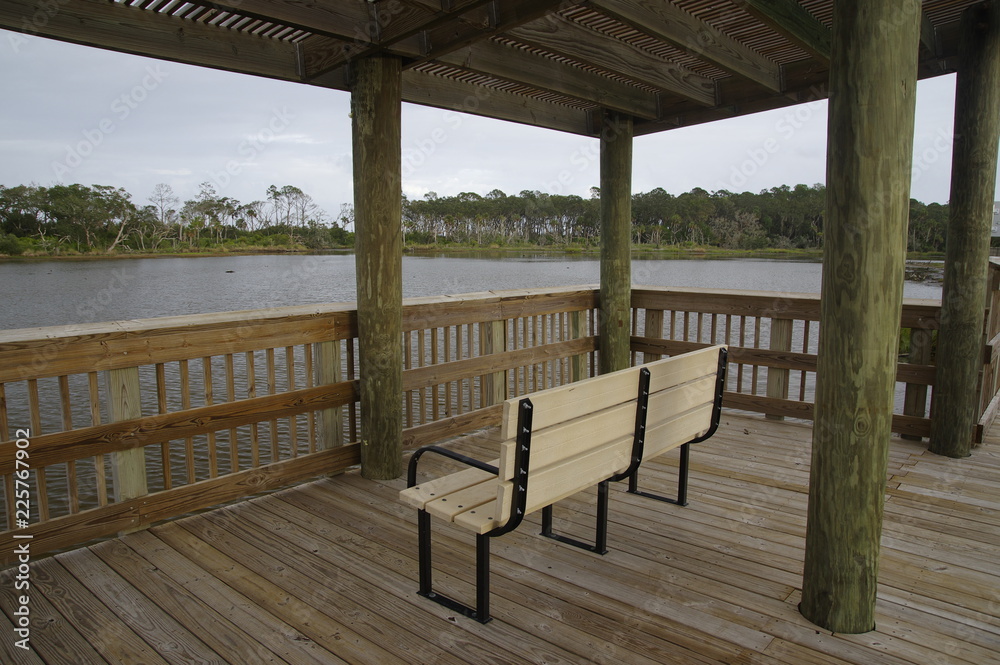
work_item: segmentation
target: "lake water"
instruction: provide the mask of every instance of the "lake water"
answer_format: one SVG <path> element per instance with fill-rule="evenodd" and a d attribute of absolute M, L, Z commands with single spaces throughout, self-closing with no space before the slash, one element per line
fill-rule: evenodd
<path fill-rule="evenodd" d="M 0 262 L 0 328 L 7 329 L 297 305 L 355 301 L 354 256 L 349 254 L 20 261 Z M 412 297 L 494 290 L 593 284 L 599 283 L 599 259 L 595 256 L 569 256 L 526 252 L 522 254 L 405 256 L 403 260 L 404 297 Z M 636 259 L 632 262 L 633 284 L 641 285 L 819 293 L 821 280 L 821 263 L 767 259 Z M 941 286 L 907 281 L 904 295 L 917 298 L 940 298 Z"/>

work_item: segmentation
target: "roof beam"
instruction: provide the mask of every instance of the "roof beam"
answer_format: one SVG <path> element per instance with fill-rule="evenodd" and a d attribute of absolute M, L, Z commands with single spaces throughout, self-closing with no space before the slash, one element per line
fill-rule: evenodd
<path fill-rule="evenodd" d="M 575 4 L 583 0 L 466 0 L 453 3 L 449 11 L 427 16 L 423 24 L 419 25 L 409 22 L 404 28 L 401 22 L 390 22 L 379 34 L 377 43 L 366 44 L 358 41 L 345 45 L 322 59 L 325 63 L 324 68 L 306 71 L 307 79 L 323 76 L 335 69 L 347 65 L 351 59 L 385 50 L 408 59 L 410 65 L 430 60 L 539 17 L 566 3 Z"/>
<path fill-rule="evenodd" d="M 482 86 L 457 81 L 411 69 L 403 72 L 403 100 L 412 103 L 552 129 L 582 135 L 591 135 L 589 114 L 586 110 L 578 109 Z"/>
<path fill-rule="evenodd" d="M 526 24 L 505 33 L 509 37 L 532 46 L 544 49 L 556 54 L 590 64 L 627 77 L 649 86 L 657 87 L 706 106 L 714 106 L 716 102 L 715 85 L 713 81 L 676 64 L 666 61 L 623 41 L 602 35 L 562 17 L 554 15 L 543 20 Z"/>
<path fill-rule="evenodd" d="M 599 11 L 658 39 L 669 42 L 693 56 L 740 76 L 747 78 L 775 92 L 782 92 L 781 75 L 778 65 L 679 8 L 671 2 L 654 0 L 594 0 L 590 5 Z"/>
<path fill-rule="evenodd" d="M 456 50 L 543 17 L 550 18 L 557 10 L 581 3 L 584 0 L 495 0 L 489 7 L 485 7 L 477 12 L 469 12 L 453 24 L 430 30 L 421 35 L 424 45 L 423 60 L 432 60 Z"/>
<path fill-rule="evenodd" d="M 437 59 L 436 61 L 495 77 L 582 100 L 600 106 L 647 119 L 656 119 L 660 116 L 657 95 L 619 81 L 549 58 L 489 40 L 475 44 Z"/>
<path fill-rule="evenodd" d="M 54 11 L 45 11 L 36 0 L 4 0 L 0 5 L 0 28 L 138 55 L 285 80 L 298 80 L 296 48 L 292 43 L 259 37 L 102 0 L 78 0 L 58 4 Z"/>
<path fill-rule="evenodd" d="M 939 41 L 937 37 L 937 30 L 933 23 L 927 14 L 925 8 L 921 8 L 921 26 L 920 33 L 921 43 L 931 55 L 937 57 L 941 55 L 941 51 Z"/>
<path fill-rule="evenodd" d="M 336 37 L 347 40 L 369 42 L 378 29 L 378 20 L 373 14 L 370 4 L 361 0 L 354 0 L 347 2 L 274 2 L 270 0 L 212 0 L 206 4 L 214 9 L 261 20 L 286 25 L 315 33 Z M 397 3 L 406 10 L 401 19 L 418 11 Z"/>
<path fill-rule="evenodd" d="M 822 61 L 828 67 L 830 60 L 832 31 L 794 0 L 731 0 L 737 5 Z"/>

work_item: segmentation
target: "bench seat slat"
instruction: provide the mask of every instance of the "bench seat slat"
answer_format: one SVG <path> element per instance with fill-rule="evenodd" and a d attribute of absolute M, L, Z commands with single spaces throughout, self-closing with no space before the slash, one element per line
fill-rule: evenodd
<path fill-rule="evenodd" d="M 459 525 L 481 535 L 507 523 L 510 518 L 511 497 L 513 496 L 513 483 L 509 481 L 495 482 L 494 503 L 481 505 L 473 509 L 467 510 L 455 516 L 454 522 Z"/>
<path fill-rule="evenodd" d="M 427 503 L 435 499 L 488 480 L 497 478 L 493 473 L 476 468 L 468 468 L 448 475 L 421 483 L 413 487 L 400 491 L 400 497 L 406 504 L 418 509 L 424 509 Z M 496 466 L 500 460 L 494 460 L 488 464 Z"/>
<path fill-rule="evenodd" d="M 475 509 L 485 504 L 495 504 L 497 497 L 497 477 L 491 475 L 489 479 L 430 501 L 425 504 L 425 510 L 435 516 L 450 522 L 455 520 L 456 516 L 469 510 Z"/>

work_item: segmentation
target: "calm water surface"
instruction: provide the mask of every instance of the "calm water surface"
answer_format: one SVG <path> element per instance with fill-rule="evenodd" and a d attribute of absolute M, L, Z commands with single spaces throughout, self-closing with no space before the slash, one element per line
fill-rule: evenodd
<path fill-rule="evenodd" d="M 6 329 L 335 302 L 355 300 L 354 255 L 287 255 L 140 259 L 21 261 L 0 263 L 0 328 Z M 407 256 L 403 258 L 404 297 L 465 293 L 478 291 L 591 284 L 599 283 L 599 259 L 592 257 L 524 253 L 498 256 Z M 760 259 L 641 259 L 632 262 L 633 284 L 819 293 L 822 265 L 813 262 Z M 904 292 L 907 297 L 940 298 L 941 286 L 907 282 Z"/>

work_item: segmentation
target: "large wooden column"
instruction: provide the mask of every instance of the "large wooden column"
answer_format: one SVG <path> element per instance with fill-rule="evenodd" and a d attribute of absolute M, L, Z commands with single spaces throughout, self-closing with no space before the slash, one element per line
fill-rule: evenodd
<path fill-rule="evenodd" d="M 930 451 L 953 457 L 969 456 L 971 449 L 973 429 L 978 420 L 978 377 L 983 361 L 983 319 L 987 288 L 989 252 L 997 162 L 997 149 L 1000 138 L 1000 4 L 994 0 L 970 7 L 963 14 L 956 91 L 955 130 L 951 184 L 950 211 L 947 240 L 930 446 Z"/>
<path fill-rule="evenodd" d="M 602 374 L 630 367 L 631 306 L 631 266 L 630 262 L 631 228 L 631 189 L 633 128 L 631 118 L 610 111 L 605 116 L 602 126 L 600 149 L 601 230 L 600 301 L 600 354 L 599 369 Z"/>
<path fill-rule="evenodd" d="M 352 97 L 355 226 L 361 418 L 361 454 L 362 476 L 372 479 L 392 479 L 402 474 L 402 377 L 401 322 L 402 302 L 401 179 L 401 61 L 395 57 L 376 56 L 359 60 L 354 64 Z"/>
<path fill-rule="evenodd" d="M 873 630 L 879 552 L 902 295 L 914 121 L 917 63 L 921 9 L 919 0 L 839 0 L 834 6 L 828 133 L 827 194 L 817 386 L 802 602 L 799 609 L 807 619 L 833 632 L 856 633 Z"/>

